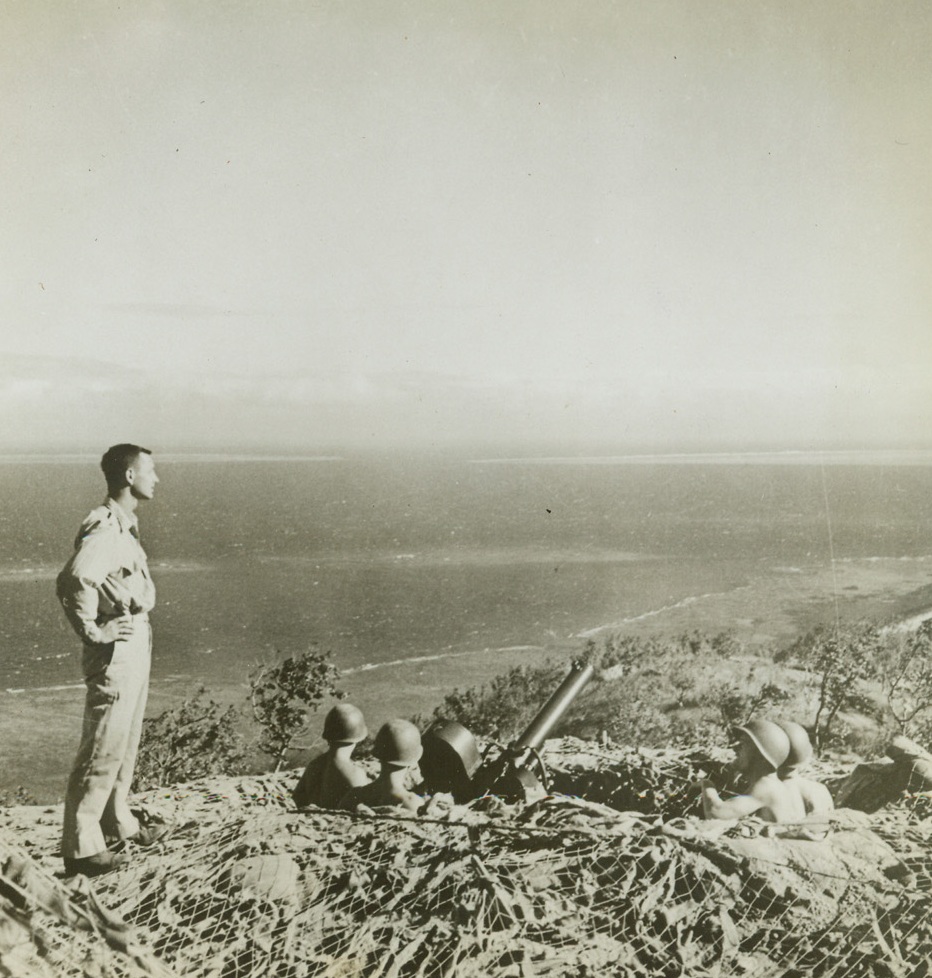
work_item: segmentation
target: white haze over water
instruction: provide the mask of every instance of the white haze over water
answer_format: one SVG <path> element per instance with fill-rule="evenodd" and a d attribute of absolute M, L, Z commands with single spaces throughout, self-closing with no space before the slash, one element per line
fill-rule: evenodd
<path fill-rule="evenodd" d="M 545 456 L 531 454 L 467 459 L 472 464 L 582 465 L 737 464 L 762 465 L 932 465 L 932 450 L 907 449 L 831 450 L 788 450 L 778 451 L 758 451 L 663 453 Z M 193 462 L 199 464 L 224 463 L 288 463 L 339 462 L 353 459 L 359 455 L 325 455 L 201 452 L 158 452 L 158 462 Z M 75 464 L 96 466 L 100 457 L 90 453 L 0 453 L 0 464 Z"/>
<path fill-rule="evenodd" d="M 477 464 L 601 465 L 679 465 L 692 464 L 715 465 L 912 465 L 922 466 L 932 465 L 932 450 L 811 451 L 787 450 L 778 452 L 736 452 L 668 453 L 625 455 L 596 455 L 592 456 L 487 458 L 472 460 Z"/>

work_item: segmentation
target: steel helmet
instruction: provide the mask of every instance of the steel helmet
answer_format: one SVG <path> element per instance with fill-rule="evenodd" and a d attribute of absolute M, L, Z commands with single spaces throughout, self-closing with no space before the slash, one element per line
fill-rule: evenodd
<path fill-rule="evenodd" d="M 454 721 L 446 721 L 440 720 L 430 726 L 423 736 L 424 760 L 421 765 L 422 771 L 427 778 L 428 754 L 430 754 L 435 767 L 464 774 L 467 779 L 473 777 L 481 763 L 481 756 L 475 738 L 467 728 Z"/>
<path fill-rule="evenodd" d="M 778 724 L 788 736 L 790 743 L 790 752 L 785 762 L 781 765 L 781 769 L 792 770 L 806 763 L 813 756 L 813 748 L 807 731 L 802 725 L 794 721 L 782 721 Z"/>
<path fill-rule="evenodd" d="M 366 723 L 362 712 L 356 707 L 350 704 L 338 704 L 329 711 L 324 721 L 323 738 L 327 741 L 333 743 L 356 743 L 364 739 L 368 733 Z"/>
<path fill-rule="evenodd" d="M 377 733 L 373 748 L 373 755 L 382 762 L 398 766 L 409 766 L 416 763 L 422 755 L 422 749 L 420 733 L 413 723 L 402 719 L 394 719 L 384 724 Z"/>
<path fill-rule="evenodd" d="M 762 757 L 775 769 L 781 767 L 789 757 L 791 748 L 789 736 L 777 723 L 764 719 L 754 719 L 745 724 L 734 729 L 745 734 L 753 743 Z"/>

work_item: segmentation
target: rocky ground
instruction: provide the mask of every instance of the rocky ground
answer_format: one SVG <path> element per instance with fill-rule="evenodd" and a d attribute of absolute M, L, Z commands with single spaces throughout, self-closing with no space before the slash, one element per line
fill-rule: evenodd
<path fill-rule="evenodd" d="M 926 905 L 932 880 L 932 829 L 928 796 L 900 783 L 917 760 L 902 749 L 872 774 L 835 778 L 834 790 L 855 804 L 869 796 L 872 814 L 851 807 L 806 825 L 777 827 L 750 820 L 737 824 L 699 821 L 689 813 L 688 780 L 719 769 L 724 756 L 698 751 L 640 751 L 574 740 L 548 742 L 546 756 L 555 792 L 526 803 L 455 805 L 449 796 L 435 796 L 423 814 L 296 812 L 287 794 L 296 775 L 218 780 L 147 793 L 135 799 L 142 818 L 171 824 L 171 834 L 153 850 L 132 852 L 127 866 L 95 881 L 61 880 L 57 849 L 60 807 L 0 809 L 0 974 L 24 978 L 67 975 L 316 976 L 627 976 L 790 975 L 806 971 L 823 976 L 927 974 L 932 938 Z"/>

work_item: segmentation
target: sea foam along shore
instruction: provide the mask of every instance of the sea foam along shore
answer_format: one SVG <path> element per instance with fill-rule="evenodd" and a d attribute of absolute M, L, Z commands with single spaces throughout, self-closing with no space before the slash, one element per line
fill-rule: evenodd
<path fill-rule="evenodd" d="M 923 623 L 932 619 L 932 609 L 928 609 L 922 612 L 912 615 L 884 629 L 885 632 L 909 632 L 916 631 Z"/>

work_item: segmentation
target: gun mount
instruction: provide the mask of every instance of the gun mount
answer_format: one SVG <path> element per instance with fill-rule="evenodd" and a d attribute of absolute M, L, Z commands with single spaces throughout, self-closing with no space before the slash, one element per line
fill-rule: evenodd
<path fill-rule="evenodd" d="M 547 787 L 547 776 L 539 751 L 544 741 L 594 674 L 593 665 L 574 661 L 568 674 L 520 736 L 506 747 L 500 749 L 494 758 L 480 757 L 475 740 L 466 728 L 457 723 L 442 721 L 429 728 L 422 739 L 424 750 L 421 767 L 428 791 L 450 791 L 458 804 L 490 793 L 508 800 L 525 800 L 532 794 Z"/>

